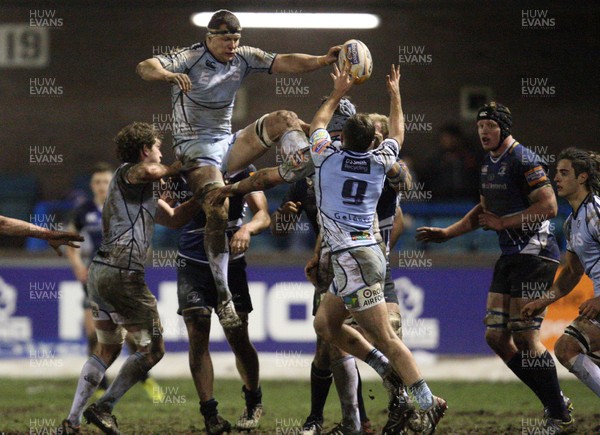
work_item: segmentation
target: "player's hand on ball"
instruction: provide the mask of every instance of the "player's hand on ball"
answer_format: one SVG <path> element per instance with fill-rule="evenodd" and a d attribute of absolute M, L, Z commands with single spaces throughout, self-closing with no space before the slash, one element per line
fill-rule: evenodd
<path fill-rule="evenodd" d="M 400 95 L 399 83 L 400 79 L 400 65 L 396 66 L 393 63 L 391 66 L 390 73 L 386 77 L 386 86 L 388 91 L 390 95 L 394 96 L 395 95 Z"/>
<path fill-rule="evenodd" d="M 587 300 L 580 305 L 579 310 L 580 315 L 590 320 L 597 319 L 600 312 L 600 296 Z"/>
<path fill-rule="evenodd" d="M 192 88 L 192 83 L 187 74 L 179 73 L 172 73 L 167 76 L 167 81 L 178 86 L 184 93 L 188 93 Z"/>
<path fill-rule="evenodd" d="M 337 65 L 334 65 L 334 71 L 330 74 L 333 80 L 334 86 L 334 91 L 342 95 L 344 95 L 351 89 L 355 79 L 350 73 L 350 68 L 348 65 L 342 72 L 338 69 Z"/>
<path fill-rule="evenodd" d="M 341 49 L 342 49 L 342 45 L 332 46 L 328 51 L 327 54 L 322 57 L 320 62 L 324 65 L 329 65 L 336 62 L 338 58 L 338 55 Z"/>
<path fill-rule="evenodd" d="M 443 228 L 431 227 L 421 227 L 416 230 L 417 232 L 415 237 L 417 241 L 426 243 L 429 242 L 437 243 L 441 243 L 445 242 L 450 239 L 448 234 L 447 229 Z"/>
<path fill-rule="evenodd" d="M 538 316 L 543 313 L 547 306 L 543 299 L 538 299 L 528 303 L 522 308 L 521 313 L 521 317 L 524 319 L 530 319 Z"/>

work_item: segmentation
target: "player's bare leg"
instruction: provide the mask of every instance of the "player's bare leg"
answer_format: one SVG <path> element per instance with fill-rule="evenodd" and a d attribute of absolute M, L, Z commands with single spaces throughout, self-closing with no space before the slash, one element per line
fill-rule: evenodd
<path fill-rule="evenodd" d="M 279 110 L 265 115 L 243 129 L 238 135 L 228 154 L 226 166 L 228 176 L 233 176 L 247 167 L 271 149 L 278 142 L 284 159 L 299 149 L 309 145 L 306 134 L 308 124 L 299 119 L 295 113 L 287 110 Z"/>
<path fill-rule="evenodd" d="M 188 181 L 197 198 L 201 200 L 206 219 L 205 235 L 204 239 L 205 249 L 217 291 L 217 304 L 216 311 L 223 329 L 241 327 L 241 323 L 232 301 L 232 297 L 228 284 L 228 277 L 229 247 L 226 233 L 229 203 L 227 199 L 221 204 L 213 204 L 205 199 L 206 195 L 224 185 L 223 177 L 218 167 L 212 166 L 204 166 L 194 169 L 188 173 Z"/>
<path fill-rule="evenodd" d="M 554 348 L 556 356 L 560 363 L 576 376 L 597 395 L 600 397 L 600 356 L 600 328 L 589 320 L 579 316 L 572 324 L 568 326 L 565 332 L 557 341 Z M 589 349 L 586 354 L 585 349 Z"/>
<path fill-rule="evenodd" d="M 231 430 L 231 424 L 220 416 L 217 409 L 218 403 L 214 397 L 213 384 L 214 386 L 214 374 L 212 361 L 209 351 L 209 338 L 211 323 L 211 313 L 209 309 L 205 308 L 191 308 L 183 311 L 183 315 L 187 330 L 189 339 L 189 361 L 190 369 L 194 383 L 200 402 L 200 411 L 204 418 L 206 429 L 208 434 L 227 432 Z"/>
<path fill-rule="evenodd" d="M 236 358 L 236 366 L 244 384 L 242 391 L 243 391 L 246 405 L 244 410 L 236 425 L 238 430 L 252 430 L 258 428 L 259 420 L 262 415 L 263 410 L 262 403 L 262 392 L 259 380 L 259 362 L 257 353 L 249 338 L 248 331 L 248 313 L 240 313 L 239 315 L 242 322 L 242 327 L 225 331 L 226 337 Z"/>
<path fill-rule="evenodd" d="M 435 426 L 443 414 L 446 408 L 445 402 L 441 399 L 434 397 L 422 377 L 410 352 L 397 336 L 388 321 L 386 305 L 382 304 L 375 305 L 361 311 L 353 311 L 352 315 L 365 332 L 367 337 L 376 345 L 376 349 L 357 331 L 342 322 L 348 313 L 342 299 L 329 293 L 323 298 L 315 319 L 315 328 L 318 334 L 335 345 L 367 362 L 384 380 L 384 384 L 389 382 L 388 390 L 399 388 L 399 384 L 394 375 L 394 370 L 399 374 L 405 384 L 410 385 L 410 390 L 423 414 L 417 424 L 424 424 L 426 419 Z M 381 347 L 381 353 L 377 348 Z"/>

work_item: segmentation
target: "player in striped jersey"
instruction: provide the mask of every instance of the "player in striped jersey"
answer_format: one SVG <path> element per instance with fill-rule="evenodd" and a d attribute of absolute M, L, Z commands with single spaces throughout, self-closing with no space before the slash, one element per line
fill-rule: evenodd
<path fill-rule="evenodd" d="M 205 41 L 182 50 L 148 59 L 138 64 L 137 72 L 145 80 L 167 81 L 173 85 L 171 89 L 174 121 L 174 146 L 178 158 L 183 164 L 189 184 L 196 197 L 200 198 L 207 218 L 205 246 L 218 291 L 218 304 L 216 311 L 223 328 L 239 327 L 241 323 L 235 311 L 227 281 L 228 247 L 226 236 L 228 202 L 216 203 L 205 199 L 206 195 L 224 184 L 223 171 L 232 176 L 247 167 L 279 141 L 282 149 L 290 152 L 308 144 L 302 129 L 307 127 L 292 111 L 281 110 L 265 115 L 241 131 L 231 134 L 231 121 L 236 93 L 246 77 L 253 73 L 302 73 L 314 71 L 335 62 L 341 46 L 331 47 L 325 55 L 315 56 L 304 54 L 274 54 L 253 47 L 239 46 L 242 27 L 237 17 L 228 10 L 216 11 L 209 22 Z"/>
<path fill-rule="evenodd" d="M 574 148 L 568 148 L 559 154 L 555 180 L 559 196 L 566 199 L 573 210 L 565 222 L 565 234 L 567 242 L 566 263 L 554 284 L 544 297 L 531 302 L 523 308 L 522 315 L 526 318 L 531 318 L 541 314 L 547 306 L 570 293 L 580 280 L 584 272 L 593 282 L 594 296 L 580 304 L 579 315 L 566 329 L 555 345 L 556 356 L 563 365 L 600 397 L 600 158 L 598 154 Z"/>

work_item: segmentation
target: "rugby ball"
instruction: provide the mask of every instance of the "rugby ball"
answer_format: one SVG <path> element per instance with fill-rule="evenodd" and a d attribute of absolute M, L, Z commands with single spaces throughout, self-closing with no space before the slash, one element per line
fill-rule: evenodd
<path fill-rule="evenodd" d="M 350 72 L 355 78 L 354 84 L 360 84 L 368 80 L 371 75 L 373 67 L 372 58 L 369 49 L 364 43 L 359 40 L 351 39 L 344 43 L 338 55 L 337 65 L 341 72 L 348 64 L 350 67 Z"/>

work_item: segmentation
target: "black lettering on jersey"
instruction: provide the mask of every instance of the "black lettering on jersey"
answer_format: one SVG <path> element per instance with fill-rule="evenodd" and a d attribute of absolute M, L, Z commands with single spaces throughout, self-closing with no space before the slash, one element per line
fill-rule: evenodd
<path fill-rule="evenodd" d="M 370 174 L 370 159 L 365 159 L 350 157 L 344 157 L 342 165 L 342 171 L 355 173 Z"/>
<path fill-rule="evenodd" d="M 210 60 L 211 59 L 206 59 L 205 66 L 212 70 L 216 70 L 216 63 Z"/>

